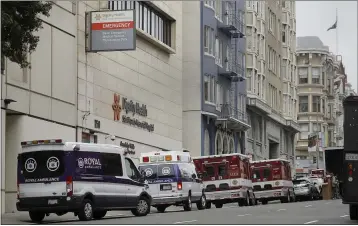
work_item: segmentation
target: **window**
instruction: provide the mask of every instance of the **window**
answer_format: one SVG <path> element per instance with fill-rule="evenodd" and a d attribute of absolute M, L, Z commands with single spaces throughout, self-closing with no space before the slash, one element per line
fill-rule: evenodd
<path fill-rule="evenodd" d="M 214 37 L 214 29 L 209 27 L 210 26 L 204 26 L 204 52 L 211 55 L 214 55 Z"/>
<path fill-rule="evenodd" d="M 218 168 L 218 176 L 226 176 L 227 174 L 226 165 L 219 165 Z"/>
<path fill-rule="evenodd" d="M 158 167 L 157 165 L 141 165 L 140 167 L 139 165 L 139 170 L 142 174 L 144 171 L 145 175 L 145 178 L 148 179 L 157 179 L 157 175 Z"/>
<path fill-rule="evenodd" d="M 215 147 L 215 154 L 222 154 L 223 149 L 222 142 L 222 137 L 221 133 L 217 132 L 216 134 Z"/>
<path fill-rule="evenodd" d="M 266 168 L 264 169 L 263 170 L 263 179 L 269 179 L 269 178 L 271 174 L 271 170 Z"/>
<path fill-rule="evenodd" d="M 309 129 L 309 123 L 301 123 L 299 124 L 300 126 L 300 131 L 301 129 L 300 135 L 300 139 L 308 139 Z"/>
<path fill-rule="evenodd" d="M 322 76 L 321 77 L 322 81 L 321 83 L 324 87 L 325 83 L 325 74 L 322 70 Z"/>
<path fill-rule="evenodd" d="M 64 162 L 65 152 L 63 151 L 47 150 L 45 151 L 37 151 L 22 153 L 19 156 L 19 166 L 21 166 L 21 170 L 25 179 L 25 180 L 30 179 L 37 179 L 50 178 L 59 177 L 63 175 L 65 171 L 65 160 Z M 54 166 L 51 171 L 47 165 L 48 165 L 51 158 L 54 159 Z"/>
<path fill-rule="evenodd" d="M 204 99 L 206 102 L 215 103 L 216 89 L 215 84 L 216 84 L 215 80 L 213 76 L 205 75 L 204 78 Z"/>
<path fill-rule="evenodd" d="M 209 133 L 207 129 L 205 129 L 204 136 L 204 154 L 205 156 L 210 155 L 210 138 Z"/>
<path fill-rule="evenodd" d="M 217 38 L 216 37 L 215 46 L 215 62 L 217 65 L 222 66 L 223 49 L 223 41 Z"/>
<path fill-rule="evenodd" d="M 212 166 L 205 166 L 205 169 L 204 174 L 207 174 L 205 175 L 203 176 L 211 177 L 215 177 L 215 168 Z"/>
<path fill-rule="evenodd" d="M 130 179 L 135 180 L 139 180 L 141 176 L 137 168 L 134 163 L 130 159 L 126 158 L 125 159 L 125 163 L 127 175 Z"/>
<path fill-rule="evenodd" d="M 322 112 L 320 111 L 321 107 L 320 98 L 321 100 L 320 96 L 312 96 L 312 112 Z"/>
<path fill-rule="evenodd" d="M 102 158 L 101 159 L 102 169 L 103 175 L 112 176 L 123 176 L 121 155 L 117 154 L 107 153 L 101 153 Z"/>
<path fill-rule="evenodd" d="M 214 8 L 215 1 L 206 1 L 204 2 L 205 6 L 209 7 Z"/>
<path fill-rule="evenodd" d="M 216 109 L 219 111 L 221 111 L 221 107 L 223 103 L 223 96 L 222 87 L 217 81 L 216 86 Z"/>
<path fill-rule="evenodd" d="M 161 42 L 171 47 L 172 45 L 172 31 L 171 33 L 172 24 L 174 21 L 169 19 L 161 13 L 144 1 L 108 1 L 108 9 L 112 10 L 116 10 L 135 9 L 136 19 L 136 28 L 138 28 L 149 34 Z"/>
<path fill-rule="evenodd" d="M 321 124 L 317 123 L 313 123 L 313 132 L 321 132 Z"/>
<path fill-rule="evenodd" d="M 299 112 L 308 112 L 308 96 L 300 96 L 299 99 Z"/>
<path fill-rule="evenodd" d="M 312 72 L 312 84 L 320 84 L 320 69 L 316 67 L 312 67 L 314 68 L 311 68 Z"/>
<path fill-rule="evenodd" d="M 161 178 L 171 178 L 175 177 L 174 165 L 172 164 L 161 164 L 159 165 L 158 166 L 158 176 L 159 180 Z M 183 174 L 182 176 L 184 176 Z"/>
<path fill-rule="evenodd" d="M 304 84 L 308 83 L 308 68 L 299 68 L 298 70 L 299 80 L 299 84 Z"/>
<path fill-rule="evenodd" d="M 225 67 L 226 71 L 229 71 L 230 69 L 230 64 L 229 62 L 231 61 L 230 48 L 228 44 L 226 47 L 226 57 L 225 61 L 226 63 Z"/>
<path fill-rule="evenodd" d="M 222 4 L 223 2 L 219 0 L 216 0 L 215 3 L 215 15 L 218 20 L 222 21 Z"/>

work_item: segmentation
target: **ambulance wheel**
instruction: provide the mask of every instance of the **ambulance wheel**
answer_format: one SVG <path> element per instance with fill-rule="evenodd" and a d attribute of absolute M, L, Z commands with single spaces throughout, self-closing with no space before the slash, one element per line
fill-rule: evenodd
<path fill-rule="evenodd" d="M 261 200 L 262 205 L 264 205 L 268 204 L 268 201 L 266 200 Z"/>
<path fill-rule="evenodd" d="M 189 193 L 188 199 L 189 200 L 185 201 L 183 207 L 185 212 L 186 211 L 191 211 L 192 209 L 192 205 L 191 196 Z"/>
<path fill-rule="evenodd" d="M 250 200 L 250 195 L 248 191 L 247 193 L 244 205 L 246 206 L 250 206 L 251 201 Z"/>
<path fill-rule="evenodd" d="M 250 199 L 250 206 L 252 206 L 257 205 L 257 201 L 254 194 L 253 195 L 252 199 Z"/>
<path fill-rule="evenodd" d="M 206 198 L 204 194 L 203 193 L 199 201 L 199 202 L 196 203 L 197 207 L 198 210 L 202 210 L 206 208 Z"/>
<path fill-rule="evenodd" d="M 92 220 L 93 216 L 93 205 L 90 199 L 84 199 L 80 208 L 78 212 L 78 219 L 80 219 L 80 221 L 88 221 Z"/>
<path fill-rule="evenodd" d="M 161 205 L 156 207 L 158 212 L 163 213 L 164 213 L 167 207 L 166 205 Z"/>
<path fill-rule="evenodd" d="M 207 202 L 206 205 L 206 209 L 211 209 L 211 202 Z"/>
<path fill-rule="evenodd" d="M 97 220 L 101 219 L 106 216 L 107 211 L 95 211 L 93 214 L 93 218 Z"/>
<path fill-rule="evenodd" d="M 245 200 L 240 199 L 238 202 L 239 207 L 241 207 L 245 206 Z"/>
<path fill-rule="evenodd" d="M 353 220 L 358 220 L 358 205 L 349 205 L 350 219 Z"/>
<path fill-rule="evenodd" d="M 37 222 L 38 223 L 42 221 L 45 217 L 45 213 L 41 212 L 30 211 L 29 214 L 30 218 L 33 222 Z"/>
<path fill-rule="evenodd" d="M 215 206 L 217 208 L 222 208 L 223 206 L 223 204 L 221 203 L 216 203 Z"/>
<path fill-rule="evenodd" d="M 146 216 L 150 211 L 150 202 L 147 197 L 141 196 L 137 204 L 137 207 L 135 209 L 131 209 L 132 214 L 136 216 Z"/>

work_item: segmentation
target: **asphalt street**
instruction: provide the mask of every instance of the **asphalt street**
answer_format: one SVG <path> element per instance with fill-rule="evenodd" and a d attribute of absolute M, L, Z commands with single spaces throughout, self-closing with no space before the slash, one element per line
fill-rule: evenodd
<path fill-rule="evenodd" d="M 346 224 L 357 225 L 358 221 L 351 221 L 348 214 L 349 210 L 347 205 L 343 205 L 341 200 L 319 200 L 321 201 L 300 202 L 283 204 L 279 203 L 270 203 L 267 205 L 261 205 L 249 207 L 239 207 L 234 204 L 227 204 L 221 209 L 212 208 L 205 210 L 197 210 L 194 204 L 192 212 L 184 212 L 181 207 L 169 207 L 165 213 L 157 213 L 153 207 L 150 215 L 143 217 L 134 217 L 130 212 L 118 211 L 108 212 L 106 217 L 101 220 L 94 220 L 87 222 L 81 222 L 72 214 L 68 214 L 61 216 L 51 215 L 45 218 L 43 223 L 50 224 Z M 2 217 L 2 224 L 34 224 L 30 221 L 27 213 L 19 213 Z"/>

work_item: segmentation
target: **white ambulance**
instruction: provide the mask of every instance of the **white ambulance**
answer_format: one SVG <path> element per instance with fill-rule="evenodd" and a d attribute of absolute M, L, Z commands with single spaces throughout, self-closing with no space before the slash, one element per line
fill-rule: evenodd
<path fill-rule="evenodd" d="M 144 179 L 131 159 L 126 156 L 124 148 L 115 145 L 66 142 L 60 139 L 53 140 L 37 140 L 21 142 L 22 150 L 18 157 L 18 165 L 17 180 L 18 194 L 17 207 L 18 211 L 28 211 L 31 219 L 36 222 L 40 222 L 51 213 L 62 215 L 72 211 L 81 220 L 86 221 L 103 218 L 109 210 L 130 210 L 135 216 L 144 216 L 149 213 L 152 199 L 147 190 L 149 186 L 144 183 Z"/>
<path fill-rule="evenodd" d="M 140 160 L 139 169 L 144 176 L 145 174 L 145 179 L 149 186 L 149 193 L 153 199 L 152 205 L 160 212 L 165 212 L 166 208 L 172 205 L 183 206 L 185 211 L 191 211 L 192 207 L 192 203 L 196 203 L 198 209 L 200 210 L 205 209 L 206 201 L 203 184 L 201 180 L 198 176 L 191 158 L 189 152 L 173 151 L 159 151 L 157 152 L 142 153 Z"/>

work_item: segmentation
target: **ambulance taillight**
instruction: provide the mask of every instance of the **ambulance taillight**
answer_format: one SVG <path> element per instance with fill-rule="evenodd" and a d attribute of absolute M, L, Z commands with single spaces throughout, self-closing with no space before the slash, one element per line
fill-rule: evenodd
<path fill-rule="evenodd" d="M 178 190 L 182 190 L 182 181 L 179 181 L 178 180 L 177 185 Z"/>
<path fill-rule="evenodd" d="M 73 181 L 72 176 L 68 176 L 66 179 L 66 189 L 67 197 L 71 197 L 73 194 Z"/>
<path fill-rule="evenodd" d="M 149 162 L 149 157 L 143 157 L 143 162 Z"/>
<path fill-rule="evenodd" d="M 352 176 L 353 174 L 353 167 L 351 163 L 349 164 L 348 165 L 348 172 L 349 176 Z"/>

